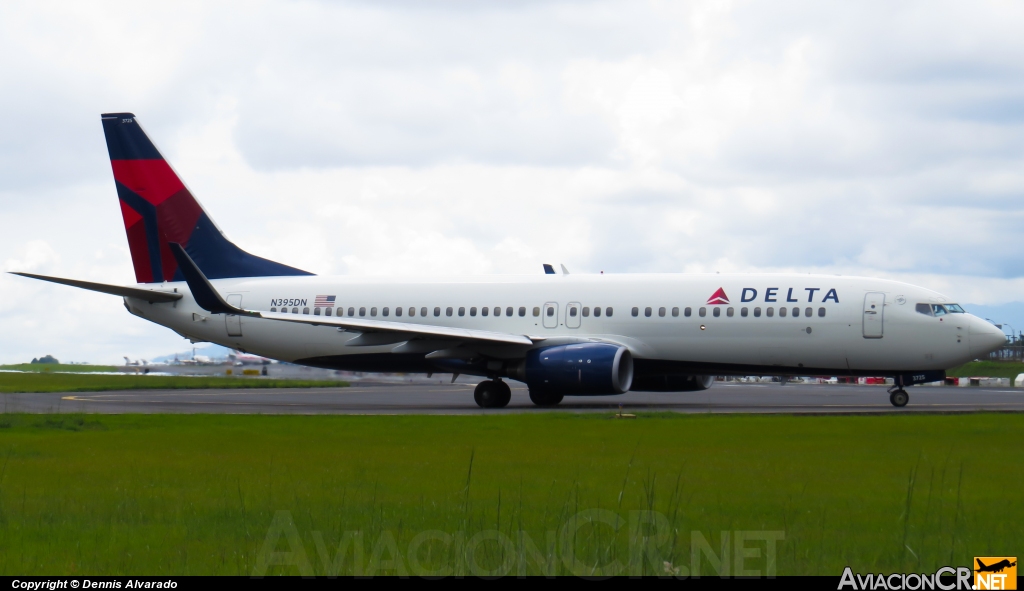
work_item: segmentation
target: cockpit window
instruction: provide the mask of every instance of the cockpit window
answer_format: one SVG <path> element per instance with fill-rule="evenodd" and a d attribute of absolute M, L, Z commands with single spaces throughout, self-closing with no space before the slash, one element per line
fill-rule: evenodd
<path fill-rule="evenodd" d="M 944 306 L 949 313 L 965 313 L 965 311 L 960 305 L 953 303 L 955 304 L 945 304 Z"/>
<path fill-rule="evenodd" d="M 931 305 L 924 303 L 920 303 L 915 306 L 916 312 L 926 315 L 931 316 L 933 315 Z"/>
<path fill-rule="evenodd" d="M 932 308 L 934 316 L 941 316 L 947 314 L 946 309 L 942 305 L 936 304 L 932 304 Z"/>

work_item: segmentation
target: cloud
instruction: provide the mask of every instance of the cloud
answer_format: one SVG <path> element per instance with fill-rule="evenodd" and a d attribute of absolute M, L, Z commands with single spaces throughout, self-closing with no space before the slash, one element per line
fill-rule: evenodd
<path fill-rule="evenodd" d="M 703 272 L 788 271 L 875 275 L 917 282 L 961 300 L 989 306 L 1018 301 L 1024 269 L 1015 247 L 1024 214 L 1024 47 L 1017 27 L 1024 7 L 1004 2 L 815 3 L 609 2 L 505 3 L 274 2 L 137 6 L 127 1 L 85 6 L 41 2 L 0 4 L 0 76 L 5 81 L 0 124 L 0 259 L 5 267 L 121 283 L 133 277 L 98 118 L 102 111 L 133 111 L 226 234 L 249 251 L 315 272 L 363 275 L 537 273 L 541 262 L 564 263 L 574 272 Z M 125 314 L 117 298 L 75 292 L 6 275 L 1 280 L 0 361 L 16 361 L 46 353 L 101 362 L 181 350 L 179 337 Z"/>

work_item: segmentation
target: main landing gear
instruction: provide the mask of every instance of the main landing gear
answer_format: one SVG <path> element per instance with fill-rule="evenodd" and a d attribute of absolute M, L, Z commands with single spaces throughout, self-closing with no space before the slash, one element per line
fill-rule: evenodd
<path fill-rule="evenodd" d="M 482 382 L 475 388 L 474 395 L 475 402 L 482 408 L 504 408 L 509 402 L 511 398 L 511 389 L 506 383 L 500 380 L 487 380 Z"/>
<path fill-rule="evenodd" d="M 909 395 L 901 386 L 897 386 L 889 390 L 891 404 L 896 407 L 905 407 L 909 400 Z"/>

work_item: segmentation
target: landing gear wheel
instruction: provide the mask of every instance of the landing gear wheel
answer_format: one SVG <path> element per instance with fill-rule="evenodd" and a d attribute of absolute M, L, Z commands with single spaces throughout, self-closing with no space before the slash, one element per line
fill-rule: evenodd
<path fill-rule="evenodd" d="M 474 395 L 475 402 L 482 408 L 503 408 L 509 403 L 511 396 L 511 391 L 509 386 L 502 381 L 492 380 L 487 380 L 482 382 L 475 388 Z"/>
<path fill-rule="evenodd" d="M 537 390 L 531 389 L 529 392 L 530 399 L 535 405 L 543 407 L 549 407 L 558 405 L 563 400 L 563 395 L 559 393 L 542 392 Z"/>
<path fill-rule="evenodd" d="M 890 393 L 890 401 L 893 406 L 898 407 L 902 407 L 906 406 L 909 400 L 909 395 L 905 390 L 901 389 L 897 389 Z"/>

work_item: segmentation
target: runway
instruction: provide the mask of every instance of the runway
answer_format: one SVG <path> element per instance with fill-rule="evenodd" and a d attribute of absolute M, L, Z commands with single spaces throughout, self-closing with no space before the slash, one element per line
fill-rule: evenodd
<path fill-rule="evenodd" d="M 86 393 L 0 394 L 3 412 L 45 413 L 302 414 L 495 414 L 514 412 L 613 412 L 621 405 L 625 411 L 697 413 L 814 413 L 818 414 L 877 413 L 1024 412 L 1024 388 L 911 387 L 909 405 L 901 409 L 891 407 L 885 387 L 875 386 L 756 383 L 717 383 L 708 391 L 683 393 L 647 393 L 631 392 L 620 396 L 568 397 L 558 407 L 541 409 L 531 404 L 525 388 L 512 381 L 512 401 L 506 409 L 483 410 L 473 402 L 473 384 L 406 384 L 361 382 L 347 388 L 286 389 L 176 390 L 148 390 Z"/>

